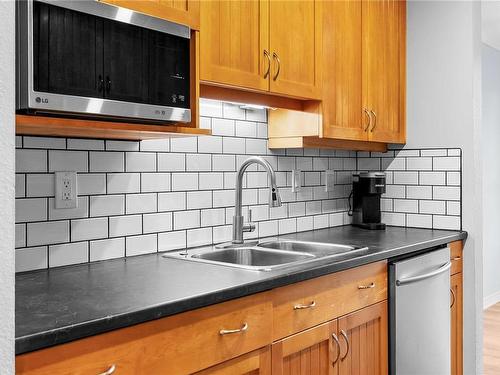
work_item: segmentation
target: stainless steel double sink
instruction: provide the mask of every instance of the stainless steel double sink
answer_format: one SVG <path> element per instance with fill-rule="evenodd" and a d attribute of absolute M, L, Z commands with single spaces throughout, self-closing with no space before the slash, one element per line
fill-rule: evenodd
<path fill-rule="evenodd" d="M 182 259 L 189 261 L 207 263 L 258 271 L 270 271 L 279 268 L 320 261 L 325 259 L 342 257 L 348 253 L 367 251 L 368 247 L 363 247 L 326 243 L 289 240 L 271 240 L 247 245 L 231 246 L 227 248 L 218 249 L 206 248 L 201 250 L 197 249 L 179 251 L 166 253 L 162 256 L 169 258 Z"/>

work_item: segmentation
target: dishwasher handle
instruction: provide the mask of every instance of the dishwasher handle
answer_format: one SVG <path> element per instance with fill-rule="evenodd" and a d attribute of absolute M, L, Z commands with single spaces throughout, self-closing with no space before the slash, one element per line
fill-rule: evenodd
<path fill-rule="evenodd" d="M 396 285 L 399 286 L 408 284 L 420 281 L 440 274 L 450 269 L 451 267 L 451 262 L 447 262 L 441 266 L 437 269 L 428 273 L 411 277 L 396 280 Z"/>

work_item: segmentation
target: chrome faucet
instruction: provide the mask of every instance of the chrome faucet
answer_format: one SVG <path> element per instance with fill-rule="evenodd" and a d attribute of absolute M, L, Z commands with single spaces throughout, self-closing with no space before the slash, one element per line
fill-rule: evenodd
<path fill-rule="evenodd" d="M 235 212 L 233 218 L 233 229 L 232 244 L 243 244 L 243 232 L 253 232 L 255 229 L 255 224 L 252 223 L 251 218 L 251 209 L 248 210 L 248 223 L 245 224 L 242 214 L 242 182 L 244 174 L 248 166 L 255 163 L 261 165 L 266 171 L 270 179 L 269 194 L 269 207 L 281 207 L 281 198 L 276 183 L 276 175 L 270 163 L 263 158 L 254 156 L 247 159 L 243 162 L 238 171 L 237 175 L 235 191 Z"/>

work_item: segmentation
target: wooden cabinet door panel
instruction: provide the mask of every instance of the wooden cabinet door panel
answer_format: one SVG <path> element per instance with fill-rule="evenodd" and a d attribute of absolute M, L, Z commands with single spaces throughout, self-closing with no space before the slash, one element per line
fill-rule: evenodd
<path fill-rule="evenodd" d="M 201 16 L 200 49 L 201 53 L 200 80 L 219 84 L 266 91 L 269 89 L 269 76 L 265 74 L 270 67 L 271 60 L 264 55 L 264 51 L 268 52 L 268 23 L 269 4 L 267 0 L 252 1 L 248 0 L 235 1 L 223 0 L 201 2 Z"/>
<path fill-rule="evenodd" d="M 168 20 L 174 22 L 189 26 L 194 29 L 198 30 L 200 22 L 200 4 L 199 0 L 101 0 L 101 1 L 132 10 Z"/>
<path fill-rule="evenodd" d="M 271 375 L 271 347 L 267 345 L 267 347 L 254 351 L 205 370 L 196 373 L 196 375 Z"/>
<path fill-rule="evenodd" d="M 323 65 L 322 69 L 323 83 L 322 89 L 323 95 L 323 136 L 329 138 L 352 140 L 367 140 L 369 134 L 364 130 L 368 124 L 368 119 L 362 108 L 362 2 L 356 1 L 327 1 L 323 3 Z"/>
<path fill-rule="evenodd" d="M 277 342 L 272 345 L 272 371 L 273 375 L 307 375 L 311 374 L 324 375 L 328 375 L 337 374 L 337 348 L 336 344 L 332 339 L 337 329 L 337 321 L 333 320 L 284 339 Z"/>
<path fill-rule="evenodd" d="M 405 1 L 395 0 L 382 0 L 380 1 L 368 1 L 362 2 L 363 54 L 362 64 L 363 94 L 363 107 L 372 111 L 372 124 L 369 130 L 369 140 L 379 142 L 400 143 L 405 141 L 405 98 L 404 94 L 405 76 L 405 21 L 406 5 Z"/>
<path fill-rule="evenodd" d="M 458 273 L 451 276 L 450 282 L 451 294 L 451 373 L 453 375 L 463 375 L 463 340 L 462 336 L 463 318 L 463 301 L 462 278 L 462 273 Z"/>
<path fill-rule="evenodd" d="M 312 99 L 321 97 L 322 26 L 322 1 L 302 0 L 293 1 L 279 0 L 271 0 L 269 8 L 269 44 L 271 54 L 276 54 L 272 63 L 270 88 L 271 92 L 292 96 Z"/>
<path fill-rule="evenodd" d="M 386 375 L 388 371 L 388 322 L 387 301 L 384 301 L 339 318 L 338 323 L 339 337 L 341 344 L 341 358 L 339 361 L 339 374 L 344 375 L 356 375 L 360 374 L 373 375 Z"/>

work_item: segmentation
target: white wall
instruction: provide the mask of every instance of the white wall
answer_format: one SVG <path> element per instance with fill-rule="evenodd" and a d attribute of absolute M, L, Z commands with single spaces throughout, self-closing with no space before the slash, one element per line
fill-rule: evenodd
<path fill-rule="evenodd" d="M 0 131 L 0 239 L 0 256 L 1 260 L 0 266 L 0 374 L 14 374 L 14 78 L 15 74 L 14 65 L 14 1 L 0 1 Z"/>
<path fill-rule="evenodd" d="M 481 66 L 480 40 L 481 24 L 480 2 L 466 2 L 410 1 L 408 5 L 407 34 L 407 147 L 462 147 L 463 154 L 463 229 L 468 231 L 469 235 L 464 252 L 464 374 L 480 374 L 482 363 L 482 326 L 481 322 L 482 302 L 482 196 L 480 140 Z"/>
<path fill-rule="evenodd" d="M 484 209 L 483 216 L 483 273 L 483 286 L 484 304 L 485 308 L 500 301 L 500 278 L 498 274 L 498 268 L 500 264 L 500 245 L 498 241 L 498 232 L 500 225 L 500 169 L 499 165 L 500 153 L 500 51 L 483 43 L 482 50 L 482 144 L 483 166 L 483 205 Z"/>

